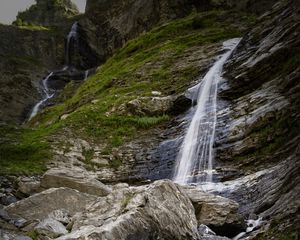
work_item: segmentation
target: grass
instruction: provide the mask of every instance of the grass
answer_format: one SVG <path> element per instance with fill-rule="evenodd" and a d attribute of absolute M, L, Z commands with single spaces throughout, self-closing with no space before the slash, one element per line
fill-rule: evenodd
<path fill-rule="evenodd" d="M 121 206 L 123 210 L 124 209 L 126 208 L 133 197 L 135 195 L 132 193 L 126 193 L 123 199 L 122 200 Z"/>
<path fill-rule="evenodd" d="M 12 126 L 1 126 L 0 129 L 1 138 L 0 141 L 0 174 L 16 174 L 14 175 L 24 174 L 28 175 L 35 174 L 40 174 L 46 170 L 46 161 L 51 158 L 51 153 L 48 141 L 42 140 L 44 136 L 48 136 L 53 129 L 53 127 L 42 131 L 41 129 L 37 131 L 28 129 L 11 127 Z"/>

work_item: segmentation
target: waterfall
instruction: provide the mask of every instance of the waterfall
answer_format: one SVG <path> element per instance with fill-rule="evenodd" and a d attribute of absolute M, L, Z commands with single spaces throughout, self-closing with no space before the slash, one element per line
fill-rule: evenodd
<path fill-rule="evenodd" d="M 36 116 L 41 107 L 47 100 L 51 99 L 54 95 L 55 94 L 50 92 L 48 85 L 48 81 L 53 74 L 53 72 L 51 72 L 42 82 L 43 99 L 36 104 L 32 110 L 30 115 L 29 120 L 30 120 L 35 116 Z"/>
<path fill-rule="evenodd" d="M 76 22 L 72 25 L 71 30 L 68 35 L 67 38 L 65 53 L 65 58 L 66 64 L 68 67 L 71 63 L 71 53 L 72 41 L 73 43 L 75 39 L 76 40 L 78 33 L 78 22 Z"/>
<path fill-rule="evenodd" d="M 84 74 L 84 81 L 87 80 L 87 79 L 89 75 L 89 69 L 85 71 Z"/>
<path fill-rule="evenodd" d="M 213 148 L 217 118 L 217 96 L 218 84 L 222 77 L 222 72 L 223 66 L 232 53 L 234 49 L 239 43 L 240 39 L 232 39 L 223 43 L 223 48 L 228 51 L 220 56 L 202 80 L 200 84 L 192 88 L 192 92 L 196 90 L 197 96 L 196 94 L 197 104 L 194 110 L 195 111 L 182 143 L 179 153 L 176 159 L 176 165 L 174 177 L 174 181 L 180 184 L 195 183 L 202 181 L 212 182 L 213 172 L 213 157 L 214 153 Z"/>

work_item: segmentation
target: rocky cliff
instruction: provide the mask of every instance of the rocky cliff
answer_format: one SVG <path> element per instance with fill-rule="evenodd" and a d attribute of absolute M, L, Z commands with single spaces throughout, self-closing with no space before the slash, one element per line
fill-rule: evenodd
<path fill-rule="evenodd" d="M 28 112 L 35 102 L 40 98 L 39 90 L 39 80 L 43 78 L 49 70 L 60 64 L 63 57 L 63 49 L 64 43 L 62 38 L 63 34 L 49 29 L 42 29 L 20 28 L 13 26 L 6 26 L 2 25 L 0 28 L 0 56 L 1 60 L 0 67 L 1 74 L 0 81 L 1 89 L 0 100 L 1 104 L 0 111 L 1 113 L 0 122 L 22 123 L 26 119 Z"/>
<path fill-rule="evenodd" d="M 34 104 L 41 98 L 42 92 L 39 85 L 41 80 L 49 74 L 49 72 L 60 67 L 64 64 L 64 39 L 75 20 L 71 18 L 78 15 L 78 11 L 74 5 L 69 1 L 45 1 L 41 0 L 25 11 L 19 13 L 13 26 L 0 25 L 0 42 L 1 46 L 0 51 L 1 64 L 0 68 L 1 74 L 1 93 L 0 122 L 23 123 Z"/>
<path fill-rule="evenodd" d="M 54 26 L 58 27 L 65 26 L 65 21 L 79 14 L 77 7 L 69 0 L 47 0 L 49 1 L 41 0 L 36 0 L 36 4 L 32 5 L 30 8 L 23 12 L 19 12 L 14 23 L 14 24 L 19 25 L 31 25 L 50 26 Z"/>

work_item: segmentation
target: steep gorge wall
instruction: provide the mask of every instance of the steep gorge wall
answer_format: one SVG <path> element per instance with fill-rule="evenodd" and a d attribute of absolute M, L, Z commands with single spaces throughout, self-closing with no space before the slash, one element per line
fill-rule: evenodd
<path fill-rule="evenodd" d="M 32 105 L 37 102 L 40 97 L 38 89 L 39 80 L 43 78 L 47 73 L 47 71 L 60 64 L 63 57 L 63 48 L 64 44 L 63 35 L 52 31 L 44 30 L 37 30 L 23 29 L 13 26 L 6 26 L 2 25 L 0 28 L 0 73 L 0 121 L 13 123 L 14 122 L 21 123 L 25 118 L 27 113 Z"/>

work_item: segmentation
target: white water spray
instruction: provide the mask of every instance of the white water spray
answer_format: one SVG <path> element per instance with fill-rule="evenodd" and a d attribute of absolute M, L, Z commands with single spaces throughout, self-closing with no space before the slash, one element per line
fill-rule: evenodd
<path fill-rule="evenodd" d="M 213 147 L 217 117 L 217 96 L 218 84 L 222 77 L 223 66 L 232 53 L 235 48 L 241 39 L 232 39 L 223 43 L 224 50 L 229 50 L 220 57 L 210 69 L 199 85 L 192 88 L 194 91 L 197 87 L 197 104 L 193 118 L 188 128 L 176 160 L 176 167 L 174 177 L 174 181 L 180 184 L 184 184 L 206 180 L 208 182 L 212 182 L 213 170 Z"/>
<path fill-rule="evenodd" d="M 53 72 L 51 72 L 42 82 L 42 88 L 43 94 L 44 96 L 42 100 L 35 105 L 31 112 L 30 116 L 28 120 L 29 121 L 35 116 L 36 116 L 41 107 L 47 100 L 51 99 L 54 95 L 54 93 L 51 93 L 50 89 L 49 91 L 48 82 L 49 78 L 53 75 Z"/>

